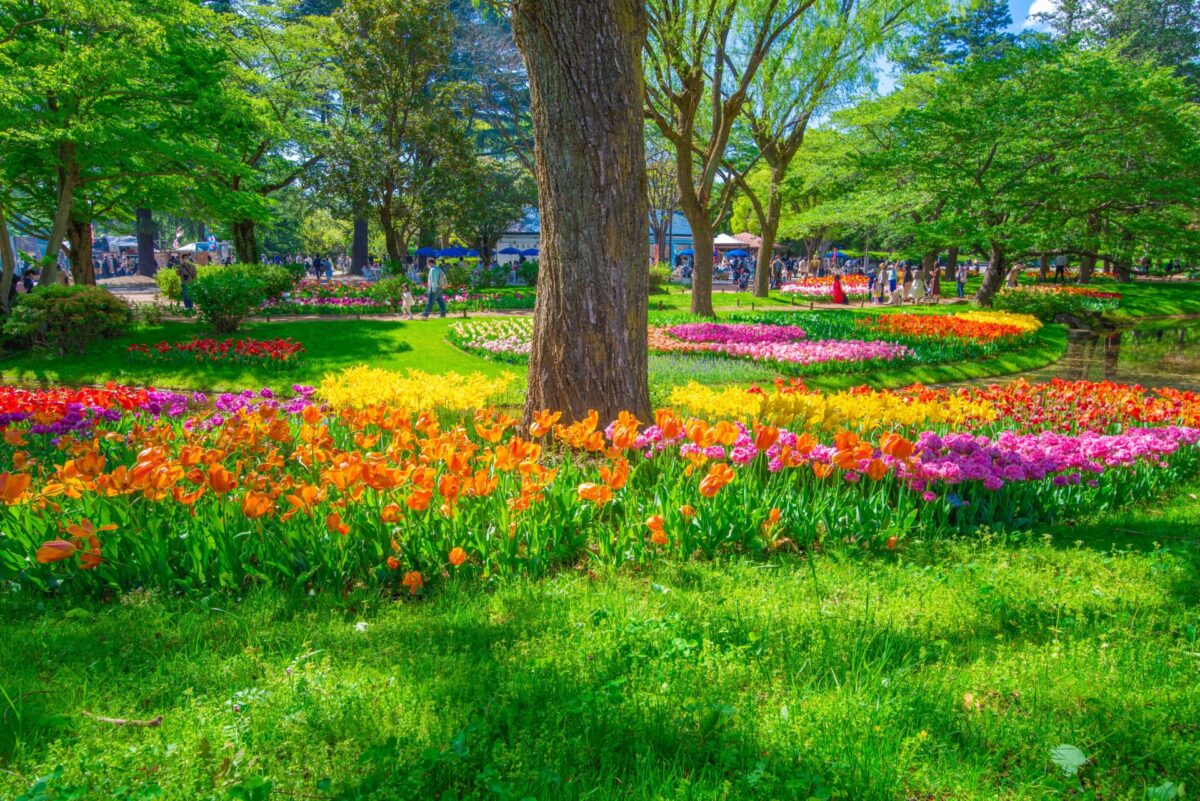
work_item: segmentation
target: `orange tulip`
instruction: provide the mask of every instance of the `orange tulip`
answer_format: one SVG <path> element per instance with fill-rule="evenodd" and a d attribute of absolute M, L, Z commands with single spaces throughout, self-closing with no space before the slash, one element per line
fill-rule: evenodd
<path fill-rule="evenodd" d="M 410 594 L 414 595 L 423 588 L 424 584 L 423 578 L 420 572 L 414 571 L 410 571 L 404 577 L 401 583 L 409 589 Z"/>
<path fill-rule="evenodd" d="M 852 432 L 846 431 L 841 431 L 835 437 L 835 447 L 839 450 L 849 450 L 855 448 L 860 442 L 859 437 Z"/>
<path fill-rule="evenodd" d="M 583 483 L 578 486 L 578 497 L 582 500 L 592 501 L 598 505 L 602 505 L 612 500 L 612 492 L 609 486 L 605 484 Z"/>
<path fill-rule="evenodd" d="M 414 487 L 411 493 L 406 500 L 405 503 L 411 510 L 419 512 L 427 510 L 432 499 L 432 490 L 420 487 Z"/>
<path fill-rule="evenodd" d="M 237 485 L 237 480 L 234 474 L 219 463 L 214 463 L 209 466 L 207 473 L 207 482 L 212 489 L 219 494 L 225 494 L 233 490 Z"/>
<path fill-rule="evenodd" d="M 865 472 L 871 479 L 877 481 L 885 477 L 889 471 L 888 465 L 879 459 L 872 459 L 869 463 Z"/>
<path fill-rule="evenodd" d="M 890 433 L 883 436 L 881 440 L 881 448 L 882 452 L 895 458 L 904 460 L 910 458 L 915 451 L 915 444 L 896 433 Z"/>
<path fill-rule="evenodd" d="M 402 508 L 397 503 L 391 503 L 382 508 L 381 514 L 381 518 L 384 523 L 395 523 L 401 520 L 403 516 Z"/>
<path fill-rule="evenodd" d="M 19 447 L 25 445 L 26 441 L 22 434 L 19 430 L 9 428 L 4 430 L 4 440 L 7 445 L 14 447 Z"/>
<path fill-rule="evenodd" d="M 833 464 L 829 464 L 817 462 L 812 462 L 812 469 L 814 474 L 819 478 L 826 478 L 832 474 L 835 468 Z"/>
<path fill-rule="evenodd" d="M 343 523 L 338 512 L 334 511 L 329 513 L 326 517 L 326 528 L 332 533 L 336 533 L 344 536 L 349 533 L 349 526 Z"/>
<path fill-rule="evenodd" d="M 457 567 L 462 565 L 467 560 L 467 555 L 464 549 L 460 547 L 454 547 L 449 554 L 449 561 L 452 566 Z"/>
<path fill-rule="evenodd" d="M 718 463 L 711 466 L 706 476 L 701 480 L 699 489 L 701 496 L 709 498 L 714 497 L 720 490 L 733 481 L 735 475 L 733 469 L 726 464 Z"/>
<path fill-rule="evenodd" d="M 38 549 L 36 555 L 36 561 L 43 564 L 47 564 L 62 561 L 68 559 L 78 551 L 78 547 L 70 541 L 59 539 L 45 542 Z"/>
<path fill-rule="evenodd" d="M 685 504 L 680 509 L 680 513 L 685 519 L 689 519 L 695 516 L 697 513 L 694 507 L 689 504 Z"/>
<path fill-rule="evenodd" d="M 401 562 L 397 558 L 393 556 L 389 556 L 386 561 L 386 564 L 389 569 L 394 571 L 399 569 Z"/>
<path fill-rule="evenodd" d="M 645 524 L 651 533 L 651 542 L 656 545 L 663 546 L 667 545 L 669 541 L 664 530 L 664 520 L 661 514 L 654 514 L 647 518 Z"/>
<path fill-rule="evenodd" d="M 29 487 L 31 480 L 31 476 L 23 473 L 14 473 L 2 472 L 0 476 L 0 498 L 6 503 L 11 505 L 17 502 Z"/>
<path fill-rule="evenodd" d="M 256 519 L 270 514 L 274 509 L 274 500 L 268 495 L 254 491 L 250 491 L 243 497 L 241 505 L 242 512 L 248 519 Z"/>
<path fill-rule="evenodd" d="M 457 476 L 450 474 L 443 474 L 438 482 L 438 492 L 448 503 L 453 504 L 456 500 L 460 493 L 462 488 L 462 481 Z"/>
<path fill-rule="evenodd" d="M 562 413 L 545 410 L 540 412 L 535 413 L 529 427 L 530 436 L 537 438 L 544 436 L 549 433 L 561 418 Z"/>
<path fill-rule="evenodd" d="M 755 426 L 755 445 L 758 451 L 765 451 L 770 449 L 779 438 L 779 429 L 771 426 Z"/>
<path fill-rule="evenodd" d="M 629 463 L 626 459 L 623 458 L 615 460 L 611 468 L 607 466 L 600 466 L 599 472 L 602 479 L 612 490 L 620 490 L 626 485 L 630 471 Z"/>
<path fill-rule="evenodd" d="M 655 412 L 656 424 L 665 440 L 671 441 L 677 438 L 683 431 L 683 424 L 675 415 L 672 409 L 660 409 Z"/>

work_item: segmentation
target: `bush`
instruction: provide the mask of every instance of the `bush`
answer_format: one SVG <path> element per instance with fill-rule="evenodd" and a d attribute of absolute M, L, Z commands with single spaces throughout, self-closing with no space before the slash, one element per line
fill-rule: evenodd
<path fill-rule="evenodd" d="M 539 268 L 538 263 L 535 259 L 534 261 L 527 261 L 520 265 L 518 269 L 518 274 L 523 282 L 530 286 L 536 286 Z"/>
<path fill-rule="evenodd" d="M 182 297 L 181 288 L 181 281 L 178 272 L 175 268 L 164 268 L 157 271 L 155 278 L 156 283 L 160 293 L 168 299 L 176 302 L 180 301 Z"/>
<path fill-rule="evenodd" d="M 133 322 L 133 313 L 129 304 L 102 288 L 93 286 L 55 286 L 37 287 L 33 293 L 21 297 L 4 327 L 5 335 L 28 341 L 34 347 L 55 349 L 61 356 L 70 353 L 83 353 L 90 342 L 99 339 L 116 337 L 126 332 Z"/>
<path fill-rule="evenodd" d="M 234 265 L 201 273 L 191 285 L 189 292 L 199 311 L 199 317 L 218 333 L 227 334 L 236 332 L 241 323 L 261 306 L 267 298 L 268 287 L 259 265 Z"/>
<path fill-rule="evenodd" d="M 404 289 L 408 288 L 415 297 L 417 292 L 413 284 L 405 277 L 384 277 L 370 288 L 369 293 L 372 299 L 379 303 L 389 305 L 398 308 L 402 306 Z"/>
<path fill-rule="evenodd" d="M 267 300 L 276 300 L 294 287 L 305 274 L 302 268 L 298 273 L 282 266 L 269 264 L 261 265 L 256 268 L 252 267 L 231 266 L 224 269 L 239 269 L 256 270 L 264 285 Z"/>
<path fill-rule="evenodd" d="M 379 266 L 379 275 L 384 278 L 408 278 L 408 265 L 401 259 L 386 259 Z"/>
<path fill-rule="evenodd" d="M 446 269 L 446 274 L 448 286 L 459 287 L 469 286 L 471 283 L 471 269 L 464 265 L 455 264 Z"/>
<path fill-rule="evenodd" d="M 649 274 L 649 289 L 650 293 L 658 293 L 662 292 L 668 283 L 672 275 L 672 271 L 669 266 L 661 263 L 650 269 Z"/>

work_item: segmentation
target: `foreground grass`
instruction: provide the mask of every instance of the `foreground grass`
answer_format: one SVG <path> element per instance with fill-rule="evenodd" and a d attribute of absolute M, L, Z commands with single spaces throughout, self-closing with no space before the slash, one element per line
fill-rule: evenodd
<path fill-rule="evenodd" d="M 163 365 L 130 355 L 126 350 L 132 343 L 152 345 L 162 341 L 185 341 L 209 334 L 193 323 L 168 322 L 158 326 L 141 326 L 125 337 L 92 344 L 85 355 L 60 356 L 44 353 L 23 353 L 0 359 L 0 381 L 51 384 L 100 384 L 110 381 L 133 385 L 150 385 L 171 389 L 224 391 L 268 387 L 287 394 L 293 384 L 317 384 L 325 374 L 361 364 L 397 371 L 415 369 L 437 374 L 479 372 L 491 377 L 510 372 L 518 378 L 513 403 L 523 391 L 525 366 L 496 363 L 462 351 L 446 342 L 446 332 L 455 319 L 436 319 L 408 322 L 334 318 L 323 320 L 260 322 L 244 326 L 237 336 L 256 339 L 290 338 L 300 341 L 307 349 L 302 365 L 286 370 L 249 365 L 182 362 Z M 807 382 L 817 388 L 838 389 L 865 383 L 882 388 L 899 387 L 918 382 L 931 383 L 959 381 L 1010 374 L 1044 367 L 1060 358 L 1066 347 L 1066 330 L 1053 325 L 1038 333 L 1031 347 L 976 362 L 927 366 L 899 366 L 861 374 L 813 376 Z M 672 386 L 694 380 L 707 384 L 745 386 L 752 382 L 769 382 L 777 375 L 770 367 L 742 360 L 651 356 L 651 386 L 664 398 Z M 797 311 L 797 320 L 802 326 L 804 311 Z"/>
<path fill-rule="evenodd" d="M 453 585 L 427 600 L 394 602 L 369 596 L 294 598 L 263 590 L 246 598 L 128 596 L 108 604 L 0 598 L 0 797 L 34 799 L 498 798 L 678 799 L 757 798 L 928 799 L 1169 798 L 1169 784 L 1200 784 L 1200 509 L 1191 486 L 1176 501 L 1037 534 L 906 544 L 895 553 L 870 556 L 844 543 L 810 562 L 791 554 L 769 563 L 729 562 L 665 565 L 647 574 L 574 572 L 492 588 Z M 116 726 L 85 714 L 163 722 L 156 728 Z M 1055 748 L 1077 747 L 1088 760 L 1071 773 L 1071 752 Z"/>

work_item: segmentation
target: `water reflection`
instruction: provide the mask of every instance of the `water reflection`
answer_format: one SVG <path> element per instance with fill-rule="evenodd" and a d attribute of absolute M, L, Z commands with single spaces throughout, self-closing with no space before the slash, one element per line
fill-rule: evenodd
<path fill-rule="evenodd" d="M 1189 390 L 1200 391 L 1200 320 L 1186 323 L 1163 321 L 1129 329 L 1105 331 L 1072 331 L 1064 358 L 1045 368 L 1027 373 L 1021 376 L 1030 380 L 1049 380 L 1055 378 L 1074 380 L 1105 380 L 1155 387 L 1169 386 Z"/>

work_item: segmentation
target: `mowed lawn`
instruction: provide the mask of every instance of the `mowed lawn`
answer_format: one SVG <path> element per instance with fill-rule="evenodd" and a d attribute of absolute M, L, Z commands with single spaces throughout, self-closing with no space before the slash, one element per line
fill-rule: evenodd
<path fill-rule="evenodd" d="M 812 559 L 787 553 L 765 562 L 729 560 L 664 565 L 648 571 L 593 572 L 584 564 L 543 581 L 455 585 L 417 602 L 351 591 L 346 597 L 296 597 L 265 589 L 243 596 L 172 597 L 134 593 L 97 602 L 0 597 L 0 797 L 26 799 L 609 799 L 627 801 L 671 799 L 1122 799 L 1173 798 L 1171 787 L 1200 787 L 1200 514 L 1195 484 L 1145 508 L 1039 532 L 926 542 L 907 540 L 894 552 L 867 553 L 839 537 Z M 162 723 L 154 728 L 118 725 L 93 716 Z"/>
<path fill-rule="evenodd" d="M 361 364 L 397 371 L 415 369 L 434 374 L 479 372 L 491 377 L 511 372 L 524 387 L 525 366 L 494 362 L 460 351 L 446 340 L 447 328 L 461 318 L 391 321 L 335 317 L 317 320 L 256 322 L 245 325 L 236 336 L 259 339 L 292 338 L 307 348 L 301 364 L 287 370 L 259 365 L 201 363 L 190 361 L 158 363 L 127 352 L 130 343 L 153 345 L 162 341 L 181 342 L 213 335 L 197 323 L 168 322 L 158 326 L 141 326 L 125 337 L 91 344 L 85 354 L 61 357 L 51 353 L 24 353 L 0 358 L 0 381 L 23 383 L 101 384 L 108 382 L 187 390 L 236 390 L 266 387 L 287 394 L 293 384 L 317 384 L 325 374 Z M 1040 368 L 1057 360 L 1067 347 L 1065 330 L 1055 325 L 1041 330 L 1029 348 L 973 362 L 935 365 L 913 365 L 811 377 L 805 381 L 815 388 L 838 389 L 865 383 L 880 387 L 900 387 L 916 382 L 931 383 L 974 379 Z M 778 374 L 770 365 L 720 357 L 651 355 L 650 363 L 652 394 L 661 403 L 672 386 L 692 381 L 716 386 L 771 382 Z M 804 310 L 796 310 L 797 324 L 803 325 Z"/>

